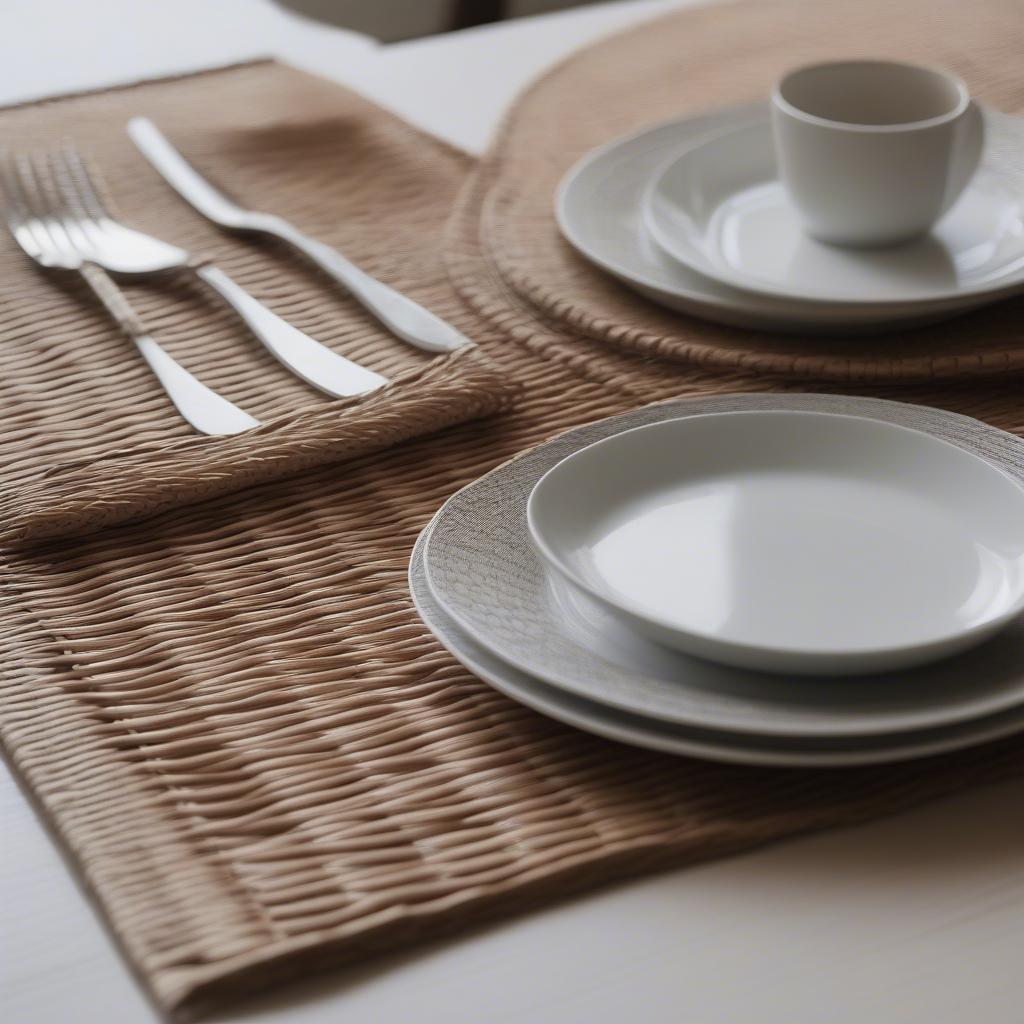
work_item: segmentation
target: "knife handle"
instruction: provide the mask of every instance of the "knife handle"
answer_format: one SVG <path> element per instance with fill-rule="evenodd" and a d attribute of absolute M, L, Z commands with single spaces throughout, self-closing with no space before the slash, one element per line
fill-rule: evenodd
<path fill-rule="evenodd" d="M 327 244 L 308 237 L 288 224 L 283 231 L 274 231 L 302 252 L 343 287 L 387 328 L 401 339 L 423 350 L 431 352 L 450 352 L 472 343 L 450 324 L 411 299 L 367 274 Z"/>
<path fill-rule="evenodd" d="M 347 397 L 372 391 L 387 383 L 387 378 L 343 357 L 284 321 L 243 289 L 223 271 L 208 262 L 192 265 L 192 270 L 232 308 L 275 358 L 308 383 L 334 397 Z"/>

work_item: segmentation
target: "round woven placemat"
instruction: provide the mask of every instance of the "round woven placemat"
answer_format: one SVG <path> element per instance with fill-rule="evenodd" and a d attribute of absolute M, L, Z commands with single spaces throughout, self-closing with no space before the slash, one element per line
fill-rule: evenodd
<path fill-rule="evenodd" d="M 1024 300 L 1015 298 L 937 325 L 880 335 L 825 337 L 761 332 L 724 327 L 668 311 L 642 299 L 579 257 L 559 235 L 552 202 L 560 178 L 587 150 L 649 124 L 764 97 L 783 69 L 802 63 L 852 55 L 869 55 L 938 64 L 961 74 L 982 103 L 1009 114 L 1024 111 L 1024 79 L 1014 55 L 1024 52 L 1024 21 L 1020 4 L 1006 0 L 923 0 L 808 3 L 792 0 L 774 4 L 719 4 L 669 15 L 583 50 L 540 79 L 515 107 L 473 184 L 477 200 L 464 206 L 488 265 L 462 281 L 464 292 L 484 313 L 508 323 L 509 309 L 479 302 L 480 274 L 499 278 L 507 300 L 549 334 L 550 345 L 585 337 L 644 355 L 723 368 L 841 380 L 928 379 L 987 375 L 1024 369 Z"/>

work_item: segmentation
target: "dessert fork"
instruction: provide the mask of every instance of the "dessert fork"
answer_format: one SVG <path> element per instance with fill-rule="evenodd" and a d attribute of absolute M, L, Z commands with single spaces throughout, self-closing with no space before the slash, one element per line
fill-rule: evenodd
<path fill-rule="evenodd" d="M 91 248 L 93 261 L 111 273 L 127 275 L 149 275 L 169 271 L 188 270 L 216 292 L 236 313 L 275 358 L 308 383 L 334 397 L 343 397 L 367 393 L 387 383 L 387 378 L 344 357 L 311 338 L 276 315 L 237 284 L 223 271 L 206 261 L 194 259 L 188 251 L 123 225 L 113 219 L 100 198 L 85 163 L 76 150 L 67 147 L 63 167 L 83 201 L 75 217 L 75 225 Z"/>
<path fill-rule="evenodd" d="M 2 153 L 0 157 L 0 178 L 7 201 L 4 207 L 5 218 L 12 235 L 25 253 L 41 266 L 79 272 L 108 312 L 132 340 L 183 418 L 201 433 L 216 435 L 237 433 L 259 425 L 258 421 L 199 381 L 171 357 L 150 335 L 111 278 L 94 262 L 91 250 L 82 246 L 83 239 L 75 226 L 75 210 L 80 206 L 77 194 L 70 190 L 63 154 L 53 153 L 46 158 Z"/>

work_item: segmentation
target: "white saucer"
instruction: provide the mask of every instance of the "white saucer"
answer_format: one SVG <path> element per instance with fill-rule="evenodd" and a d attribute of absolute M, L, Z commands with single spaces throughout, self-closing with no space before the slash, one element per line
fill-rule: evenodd
<path fill-rule="evenodd" d="M 916 428 L 983 456 L 1020 481 L 1024 476 L 1024 441 L 971 419 L 934 409 L 874 399 L 818 395 L 731 395 L 685 399 L 654 405 L 567 432 L 487 474 L 452 497 L 435 516 L 425 555 L 434 594 L 465 633 L 516 669 L 586 699 L 640 715 L 690 727 L 792 737 L 843 737 L 946 726 L 1007 710 L 1024 703 L 1024 617 L 1019 617 L 993 640 L 963 655 L 914 670 L 859 678 L 773 676 L 691 657 L 646 639 L 564 584 L 556 588 L 531 541 L 526 522 L 526 503 L 536 481 L 563 458 L 599 440 L 645 424 L 710 413 L 770 409 L 820 411 L 859 415 Z"/>
<path fill-rule="evenodd" d="M 568 456 L 543 476 L 528 499 L 527 521 L 535 546 L 556 571 L 645 635 L 684 652 L 746 668 L 807 674 L 857 674 L 904 668 L 943 658 L 985 640 L 1024 608 L 1024 488 L 987 461 L 923 432 L 867 418 L 819 412 L 771 410 L 690 416 L 624 431 Z"/>
<path fill-rule="evenodd" d="M 437 639 L 468 670 L 506 696 L 546 716 L 604 738 L 660 752 L 736 764 L 782 767 L 848 767 L 898 761 L 944 753 L 1012 735 L 1024 729 L 1024 711 L 1019 707 L 962 724 L 866 739 L 828 738 L 811 741 L 683 727 L 620 711 L 555 688 L 508 664 L 463 631 L 435 597 L 428 580 L 423 555 L 433 530 L 433 522 L 423 531 L 412 553 L 409 571 L 410 594 L 420 616 Z"/>
<path fill-rule="evenodd" d="M 719 279 L 725 284 L 776 297 L 810 302 L 909 305 L 956 299 L 996 299 L 1024 288 L 1024 203 L 1017 184 L 988 164 L 972 181 L 956 204 L 925 238 L 904 245 L 873 249 L 847 249 L 820 243 L 806 235 L 778 177 L 770 121 L 763 119 L 698 141 L 676 157 L 653 182 L 645 202 L 645 224 L 657 243 L 670 255 L 696 271 Z"/>
<path fill-rule="evenodd" d="M 937 320 L 988 301 L 984 298 L 959 296 L 922 305 L 835 303 L 806 303 L 735 288 L 695 271 L 667 255 L 653 240 L 643 226 L 643 203 L 653 177 L 678 151 L 706 135 L 767 118 L 767 106 L 760 104 L 654 126 L 590 152 L 572 168 L 561 183 L 556 200 L 556 216 L 564 238 L 585 258 L 646 297 L 669 308 L 727 324 L 773 330 L 844 333 L 911 326 Z M 1017 136 L 1017 118 L 986 112 L 987 130 L 994 141 Z M 1019 147 L 1011 144 L 991 146 L 1001 172 L 1012 162 Z"/>

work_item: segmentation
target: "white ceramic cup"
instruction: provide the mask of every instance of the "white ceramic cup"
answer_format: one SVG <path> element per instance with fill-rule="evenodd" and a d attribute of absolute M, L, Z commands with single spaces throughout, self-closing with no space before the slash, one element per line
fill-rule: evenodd
<path fill-rule="evenodd" d="M 811 65 L 785 74 L 772 91 L 772 116 L 779 175 L 808 233 L 818 240 L 838 245 L 867 246 L 897 244 L 925 233 L 957 199 L 978 167 L 984 140 L 983 116 L 961 79 L 940 70 L 895 62 L 858 60 Z"/>

